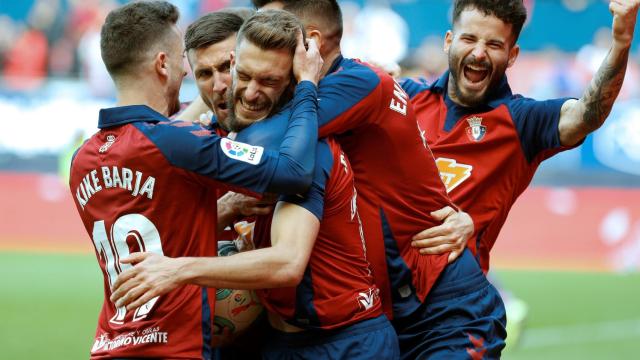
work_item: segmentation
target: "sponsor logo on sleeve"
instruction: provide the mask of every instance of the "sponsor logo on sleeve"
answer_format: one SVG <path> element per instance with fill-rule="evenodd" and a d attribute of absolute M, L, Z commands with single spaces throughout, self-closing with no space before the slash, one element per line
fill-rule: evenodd
<path fill-rule="evenodd" d="M 234 141 L 226 138 L 223 138 L 220 144 L 223 152 L 227 157 L 254 165 L 256 165 L 259 163 L 264 152 L 264 148 L 259 146 L 255 146 L 239 142 Z"/>

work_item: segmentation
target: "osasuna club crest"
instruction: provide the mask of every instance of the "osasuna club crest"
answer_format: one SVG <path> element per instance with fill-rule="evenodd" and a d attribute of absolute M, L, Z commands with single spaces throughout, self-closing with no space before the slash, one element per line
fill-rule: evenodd
<path fill-rule="evenodd" d="M 487 128 L 482 124 L 482 118 L 480 117 L 474 116 L 467 119 L 468 124 L 469 122 L 469 127 L 466 128 L 466 132 L 470 140 L 478 142 L 485 136 Z"/>

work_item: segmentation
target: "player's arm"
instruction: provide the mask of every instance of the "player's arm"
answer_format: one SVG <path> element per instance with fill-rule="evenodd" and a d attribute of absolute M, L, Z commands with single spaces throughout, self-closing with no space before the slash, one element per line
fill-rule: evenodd
<path fill-rule="evenodd" d="M 384 100 L 382 82 L 378 74 L 373 70 L 363 65 L 356 68 L 338 72 L 328 75 L 320 81 L 318 89 L 318 120 L 320 128 L 320 137 L 344 133 L 366 123 L 372 116 L 374 111 L 380 108 L 380 103 L 391 99 Z"/>
<path fill-rule="evenodd" d="M 430 85 L 426 79 L 421 77 L 416 77 L 412 78 L 402 78 L 398 80 L 398 82 L 402 88 L 409 96 L 412 99 L 417 95 L 430 88 Z"/>
<path fill-rule="evenodd" d="M 129 309 L 136 308 L 157 296 L 165 294 L 181 285 L 190 284 L 215 288 L 256 289 L 295 286 L 301 281 L 309 259 L 318 232 L 320 221 L 314 214 L 302 207 L 291 203 L 279 202 L 276 207 L 271 229 L 271 247 L 244 252 L 226 257 L 199 258 L 193 257 L 171 258 L 153 253 L 136 253 L 120 261 L 136 265 L 121 273 L 113 286 L 111 299 L 118 307 L 125 306 Z"/>
<path fill-rule="evenodd" d="M 277 199 L 274 197 L 267 195 L 260 199 L 230 191 L 217 200 L 218 217 L 217 226 L 218 234 L 240 217 L 244 217 L 258 215 L 268 215 L 272 211 Z"/>
<path fill-rule="evenodd" d="M 276 150 L 267 150 L 262 147 L 238 142 L 223 138 L 199 126 L 184 122 L 172 122 L 155 126 L 136 124 L 137 128 L 144 132 L 164 155 L 171 165 L 187 170 L 186 175 L 193 181 L 199 182 L 207 178 L 228 184 L 234 190 L 254 195 L 267 192 L 289 194 L 305 193 L 308 189 L 313 177 L 315 154 L 315 140 L 317 136 L 317 88 L 311 81 L 302 81 L 297 85 L 294 97 L 297 107 L 292 114 L 282 141 Z"/>
<path fill-rule="evenodd" d="M 461 210 L 457 211 L 449 206 L 447 206 L 439 210 L 431 212 L 431 216 L 438 221 L 442 221 L 442 224 L 425 230 L 414 236 L 412 240 L 412 246 L 420 248 L 420 254 L 440 254 L 450 252 L 448 259 L 449 263 L 455 260 L 464 250 L 468 240 L 474 234 L 474 224 L 472 218 L 465 212 Z"/>
<path fill-rule="evenodd" d="M 607 55 L 594 77 L 580 99 L 567 101 L 562 107 L 558 128 L 561 144 L 565 146 L 574 146 L 587 135 L 601 126 L 609 114 L 622 86 L 627 66 L 630 48 L 633 38 L 640 0 L 612 0 L 608 6 L 613 16 L 613 42 Z"/>

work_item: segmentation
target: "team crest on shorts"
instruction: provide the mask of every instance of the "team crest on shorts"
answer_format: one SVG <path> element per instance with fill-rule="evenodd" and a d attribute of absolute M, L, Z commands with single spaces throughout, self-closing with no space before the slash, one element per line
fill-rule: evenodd
<path fill-rule="evenodd" d="M 482 125 L 482 117 L 473 116 L 467 119 L 467 121 L 470 126 L 466 128 L 466 132 L 470 140 L 478 142 L 478 141 L 482 140 L 486 133 L 486 126 Z"/>

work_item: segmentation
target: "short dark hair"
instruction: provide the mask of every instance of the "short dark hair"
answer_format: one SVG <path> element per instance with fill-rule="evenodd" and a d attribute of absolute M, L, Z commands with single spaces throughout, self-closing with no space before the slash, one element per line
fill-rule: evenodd
<path fill-rule="evenodd" d="M 244 22 L 244 18 L 233 11 L 225 10 L 207 14 L 201 17 L 189 25 L 185 33 L 185 50 L 198 49 L 212 45 L 223 41 L 229 37 L 234 36 L 240 29 Z"/>
<path fill-rule="evenodd" d="M 503 21 L 503 22 L 512 26 L 512 33 L 514 36 L 514 44 L 519 37 L 519 36 L 527 17 L 527 12 L 522 0 L 456 0 L 454 5 L 453 18 L 454 25 L 459 19 L 462 12 L 468 8 L 474 9 L 478 10 L 486 15 L 494 16 Z"/>
<path fill-rule="evenodd" d="M 258 12 L 249 18 L 242 26 L 237 35 L 237 46 L 245 39 L 264 50 L 285 49 L 289 50 L 292 55 L 295 53 L 298 33 L 301 33 L 304 40 L 305 34 L 304 25 L 292 14 L 283 10 L 268 10 Z"/>
<path fill-rule="evenodd" d="M 336 36 L 338 41 L 342 38 L 343 28 L 343 22 L 342 13 L 339 5 L 336 0 L 284 0 L 284 9 L 292 13 L 300 19 L 305 25 L 309 23 L 311 19 L 323 22 L 328 28 L 325 30 L 331 33 L 324 36 Z"/>
<path fill-rule="evenodd" d="M 179 11 L 177 7 L 165 1 L 141 1 L 130 3 L 111 11 L 106 18 L 101 30 L 101 56 L 109 73 L 114 78 L 127 72 L 139 64 L 147 52 L 166 37 L 171 32 L 171 26 L 176 24 L 179 17 Z"/>

